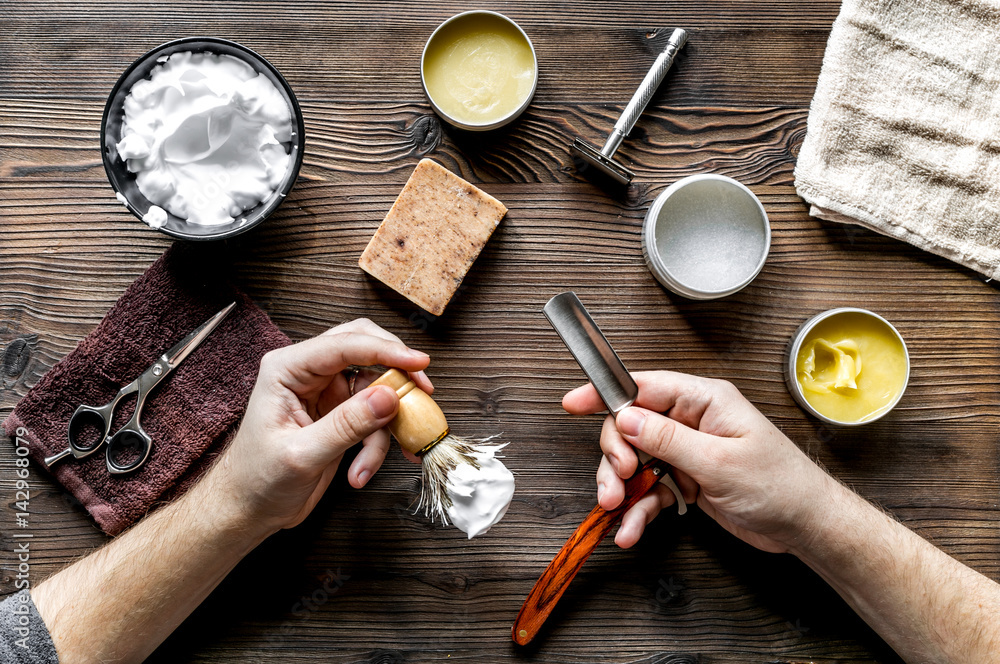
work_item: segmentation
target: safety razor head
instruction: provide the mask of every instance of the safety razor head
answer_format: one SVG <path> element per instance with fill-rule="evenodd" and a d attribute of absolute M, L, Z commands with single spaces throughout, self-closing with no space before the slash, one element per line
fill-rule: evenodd
<path fill-rule="evenodd" d="M 631 171 L 603 154 L 600 150 L 583 140 L 576 138 L 571 148 L 573 154 L 578 157 L 588 166 L 593 166 L 601 173 L 622 185 L 628 185 L 635 176 Z"/>

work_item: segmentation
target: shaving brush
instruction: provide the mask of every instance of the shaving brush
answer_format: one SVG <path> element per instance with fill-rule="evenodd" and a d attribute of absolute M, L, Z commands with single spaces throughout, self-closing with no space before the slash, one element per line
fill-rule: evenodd
<path fill-rule="evenodd" d="M 463 464 L 471 466 L 478 471 L 483 453 L 495 450 L 500 447 L 484 448 L 483 444 L 491 439 L 464 439 L 452 434 L 444 414 L 433 398 L 417 386 L 406 373 L 396 369 L 389 369 L 370 385 L 385 385 L 395 390 L 400 402 L 397 416 L 388 424 L 388 428 L 402 448 L 420 458 L 422 470 L 422 488 L 416 511 L 422 511 L 432 522 L 439 518 L 444 525 L 448 525 L 447 513 L 453 502 L 448 490 L 450 473 Z"/>

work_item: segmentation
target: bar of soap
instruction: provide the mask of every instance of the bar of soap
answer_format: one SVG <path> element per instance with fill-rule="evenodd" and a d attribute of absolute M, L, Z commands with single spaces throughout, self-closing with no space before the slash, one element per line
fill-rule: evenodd
<path fill-rule="evenodd" d="M 429 159 L 423 159 L 418 164 L 402 191 L 362 254 L 358 264 L 362 269 L 433 315 L 441 315 L 474 262 L 507 211 L 506 207 L 496 199 Z"/>

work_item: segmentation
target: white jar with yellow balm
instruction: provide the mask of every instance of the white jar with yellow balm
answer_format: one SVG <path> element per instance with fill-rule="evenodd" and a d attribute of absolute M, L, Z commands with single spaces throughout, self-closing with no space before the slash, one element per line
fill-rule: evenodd
<path fill-rule="evenodd" d="M 440 25 L 430 37 L 424 49 L 421 61 L 421 76 L 425 91 L 434 110 L 449 123 L 461 129 L 476 131 L 495 129 L 512 121 L 529 105 L 537 85 L 538 68 L 532 42 L 517 24 L 502 14 L 488 11 L 472 11 L 456 15 Z"/>
<path fill-rule="evenodd" d="M 801 326 L 792 341 L 786 367 L 786 381 L 793 397 L 804 409 L 825 422 L 840 425 L 858 425 L 874 421 L 885 415 L 897 404 L 906 388 L 909 376 L 909 360 L 906 345 L 896 328 L 883 318 L 867 310 L 854 308 L 838 308 L 818 314 Z"/>

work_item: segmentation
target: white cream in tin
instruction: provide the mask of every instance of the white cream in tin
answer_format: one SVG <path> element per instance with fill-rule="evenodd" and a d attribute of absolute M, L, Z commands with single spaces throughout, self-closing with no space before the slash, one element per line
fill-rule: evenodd
<path fill-rule="evenodd" d="M 162 59 L 148 78 L 135 84 L 125 100 L 121 139 L 116 146 L 120 156 L 135 175 L 138 188 L 153 205 L 142 220 L 156 228 L 166 221 L 166 211 L 193 224 L 218 225 L 234 222 L 239 215 L 275 194 L 291 162 L 284 146 L 291 140 L 292 116 L 288 103 L 270 80 L 236 57 L 202 52 L 179 52 Z"/>

